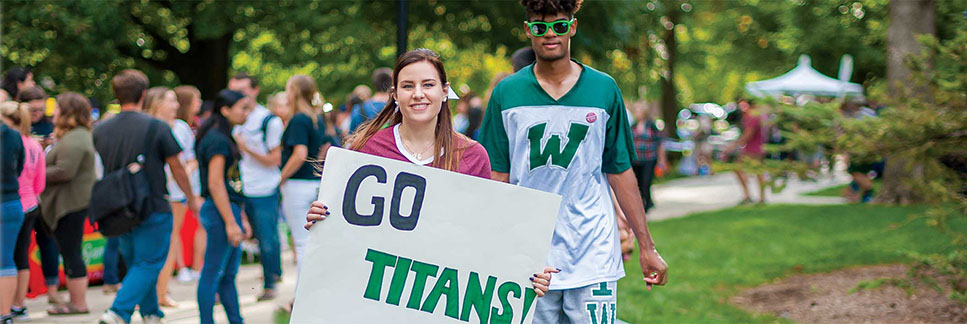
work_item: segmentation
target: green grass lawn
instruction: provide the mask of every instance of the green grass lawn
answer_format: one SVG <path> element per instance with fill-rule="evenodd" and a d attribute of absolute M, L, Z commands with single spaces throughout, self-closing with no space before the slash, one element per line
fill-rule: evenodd
<path fill-rule="evenodd" d="M 625 264 L 627 277 L 619 281 L 618 317 L 631 323 L 718 323 L 787 321 L 768 316 L 755 316 L 728 304 L 728 299 L 744 288 L 757 286 L 801 271 L 806 273 L 825 272 L 852 266 L 904 262 L 908 261 L 907 252 L 931 252 L 944 248 L 950 240 L 924 225 L 924 219 L 917 219 L 904 226 L 896 226 L 907 222 L 910 215 L 924 211 L 923 207 L 889 207 L 868 205 L 803 206 L 798 205 L 774 205 L 757 207 L 738 207 L 654 223 L 650 227 L 659 249 L 670 268 L 670 280 L 667 286 L 646 292 L 637 258 Z M 967 223 L 951 224 L 957 229 L 967 230 Z"/>
<path fill-rule="evenodd" d="M 636 257 L 625 264 L 627 276 L 618 283 L 618 317 L 631 323 L 691 323 L 790 322 L 767 315 L 755 316 L 728 304 L 728 299 L 744 288 L 753 287 L 799 272 L 827 272 L 852 266 L 908 262 L 907 252 L 933 252 L 948 246 L 949 240 L 924 224 L 924 219 L 917 219 L 904 226 L 912 215 L 923 211 L 924 207 L 890 207 L 871 205 L 836 205 L 826 206 L 771 205 L 733 208 L 651 223 L 651 230 L 660 252 L 670 266 L 670 280 L 667 286 L 646 291 Z M 279 313 L 275 323 L 287 323 L 289 317 Z M 967 230 L 967 223 L 950 224 L 957 230 Z"/>

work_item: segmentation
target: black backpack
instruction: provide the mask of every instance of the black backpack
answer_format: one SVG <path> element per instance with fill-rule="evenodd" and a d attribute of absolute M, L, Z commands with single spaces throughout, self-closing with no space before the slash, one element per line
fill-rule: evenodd
<path fill-rule="evenodd" d="M 135 162 L 124 166 L 117 170 L 104 174 L 103 178 L 96 182 L 93 188 L 89 207 L 91 224 L 96 224 L 99 231 L 106 237 L 115 237 L 127 233 L 140 224 L 149 214 L 148 205 L 151 194 L 150 184 L 144 169 L 144 164 L 147 152 L 156 134 L 158 126 L 156 122 L 152 120 L 148 129 L 141 152 L 137 157 Z"/>

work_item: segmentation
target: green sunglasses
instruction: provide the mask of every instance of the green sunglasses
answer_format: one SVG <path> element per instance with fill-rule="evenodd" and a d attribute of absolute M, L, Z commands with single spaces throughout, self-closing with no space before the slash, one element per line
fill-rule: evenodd
<path fill-rule="evenodd" d="M 550 29 L 558 36 L 569 33 L 571 25 L 576 21 L 576 17 L 569 20 L 561 20 L 550 22 L 537 21 L 533 22 L 524 21 L 533 36 L 538 37 L 544 36 Z"/>

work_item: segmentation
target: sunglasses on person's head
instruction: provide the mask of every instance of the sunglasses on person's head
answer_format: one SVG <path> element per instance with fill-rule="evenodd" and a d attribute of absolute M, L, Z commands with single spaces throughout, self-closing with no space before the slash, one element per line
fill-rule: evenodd
<path fill-rule="evenodd" d="M 569 33 L 571 25 L 575 22 L 576 18 L 572 18 L 568 20 L 560 20 L 549 22 L 536 21 L 532 22 L 524 21 L 533 36 L 540 37 L 545 35 L 549 29 L 559 36 Z"/>

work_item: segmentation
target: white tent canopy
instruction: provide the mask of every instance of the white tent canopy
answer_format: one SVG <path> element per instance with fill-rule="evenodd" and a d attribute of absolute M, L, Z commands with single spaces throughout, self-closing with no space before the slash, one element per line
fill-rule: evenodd
<path fill-rule="evenodd" d="M 810 57 L 804 54 L 800 56 L 797 66 L 787 73 L 772 79 L 746 83 L 746 89 L 751 95 L 759 97 L 785 95 L 798 95 L 803 94 L 819 96 L 863 96 L 863 89 L 860 84 L 842 81 L 826 76 L 812 68 Z"/>

